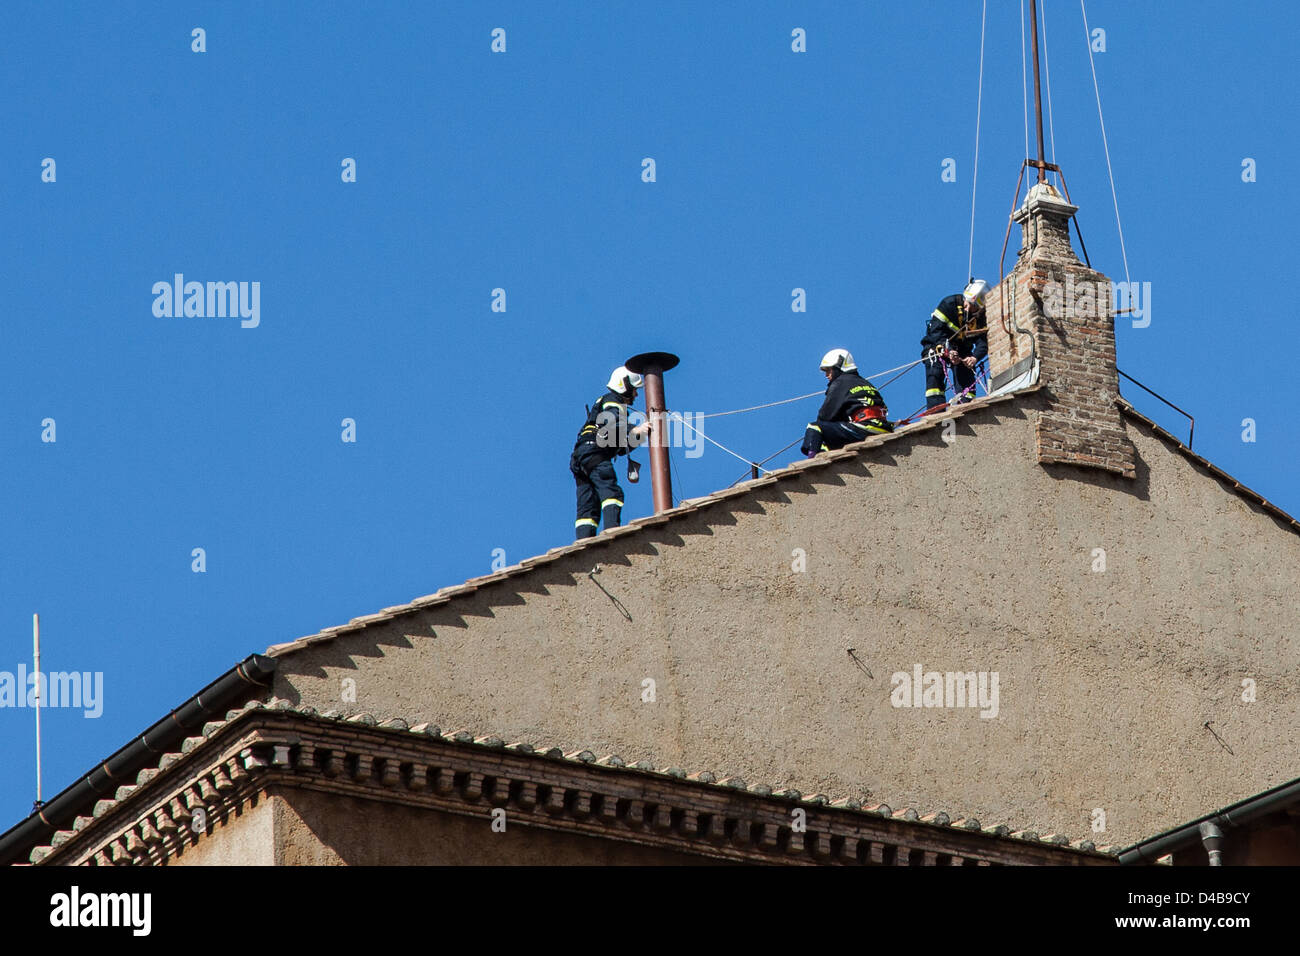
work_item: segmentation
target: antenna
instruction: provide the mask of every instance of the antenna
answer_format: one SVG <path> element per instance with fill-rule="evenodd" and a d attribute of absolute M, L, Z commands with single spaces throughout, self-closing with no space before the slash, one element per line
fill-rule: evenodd
<path fill-rule="evenodd" d="M 36 798 L 32 811 L 39 811 L 44 805 L 42 797 L 41 746 L 41 730 L 40 717 L 41 695 L 40 642 L 40 635 L 39 614 L 33 613 L 33 622 L 34 666 L 36 726 Z"/>
<path fill-rule="evenodd" d="M 1038 161 L 1037 166 L 1038 170 L 1037 179 L 1039 183 L 1045 182 L 1047 167 L 1045 162 L 1039 69 L 1038 31 L 1036 9 L 1038 0 L 1030 0 L 1030 14 L 1033 39 L 1034 98 L 1036 118 Z"/>

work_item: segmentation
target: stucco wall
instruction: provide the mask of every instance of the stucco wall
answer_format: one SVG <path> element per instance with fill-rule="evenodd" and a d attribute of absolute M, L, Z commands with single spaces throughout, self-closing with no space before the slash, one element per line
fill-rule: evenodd
<path fill-rule="evenodd" d="M 208 835 L 192 838 L 192 843 L 179 855 L 169 860 L 169 865 L 225 866 L 276 865 L 275 816 L 274 799 L 263 794 L 225 819 L 210 818 Z"/>
<path fill-rule="evenodd" d="M 515 825 L 507 817 L 505 831 L 493 832 L 488 807 L 479 816 L 464 816 L 299 789 L 287 789 L 277 796 L 277 855 L 281 865 L 650 865 L 713 864 L 723 862 L 652 847 Z"/>
<path fill-rule="evenodd" d="M 1128 843 L 1299 775 L 1293 743 L 1300 727 L 1296 586 L 1300 540 L 1131 421 L 1126 426 L 1138 452 L 1137 480 L 1035 461 L 1032 395 L 959 418 L 951 446 L 937 429 L 892 442 L 864 456 L 583 553 L 434 609 L 283 656 L 274 693 L 316 707 L 432 721 L 442 727 L 622 756 L 837 796 L 868 795 L 876 800 L 1111 843 Z M 998 672 L 999 713 L 986 720 L 976 710 L 891 707 L 891 673 L 924 670 Z M 627 607 L 630 623 L 585 575 L 599 561 L 599 581 Z M 1258 701 L 1243 703 L 1241 680 L 1256 680 Z M 341 701 L 342 678 L 355 679 L 356 703 Z M 807 571 L 791 571 L 795 548 L 806 551 Z M 644 679 L 656 681 L 654 703 L 642 702 Z M 1092 831 L 1093 809 L 1105 811 L 1105 831 Z M 1095 548 L 1105 549 L 1106 571 L 1094 573 Z M 1232 749 L 1230 754 L 1204 726 L 1207 720 Z M 871 677 L 847 655 L 851 646 Z"/>

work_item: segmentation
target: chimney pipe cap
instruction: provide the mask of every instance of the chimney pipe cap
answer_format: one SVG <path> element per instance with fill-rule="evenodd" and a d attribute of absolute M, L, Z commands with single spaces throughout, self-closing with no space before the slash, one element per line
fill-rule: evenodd
<path fill-rule="evenodd" d="M 680 361 L 679 357 L 671 353 L 665 352 L 649 352 L 639 354 L 628 359 L 624 364 L 630 370 L 639 374 L 652 374 L 665 372 L 677 366 Z"/>

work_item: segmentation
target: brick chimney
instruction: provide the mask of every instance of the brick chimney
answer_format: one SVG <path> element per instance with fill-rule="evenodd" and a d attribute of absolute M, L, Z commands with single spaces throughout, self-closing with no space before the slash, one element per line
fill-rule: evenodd
<path fill-rule="evenodd" d="M 1048 183 L 1036 183 L 1012 218 L 1021 226 L 1022 246 L 1013 270 L 987 296 L 990 375 L 994 389 L 1029 372 L 1037 361 L 1045 405 L 1036 415 L 1037 457 L 1041 464 L 1067 464 L 1104 470 L 1135 478 L 1135 450 L 1127 435 L 1116 402 L 1119 390 L 1116 366 L 1112 286 L 1108 277 L 1082 264 L 1074 253 L 1069 236 L 1069 219 L 1077 210 Z"/>

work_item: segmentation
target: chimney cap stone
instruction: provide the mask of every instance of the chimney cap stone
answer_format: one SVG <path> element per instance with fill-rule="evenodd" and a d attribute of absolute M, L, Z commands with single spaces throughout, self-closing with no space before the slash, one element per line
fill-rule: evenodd
<path fill-rule="evenodd" d="M 1052 184 L 1044 182 L 1033 184 L 1028 191 L 1024 202 L 1014 215 L 1015 221 L 1022 222 L 1032 215 L 1041 213 L 1064 217 L 1069 217 L 1078 211 L 1078 207 L 1065 200 Z"/>

